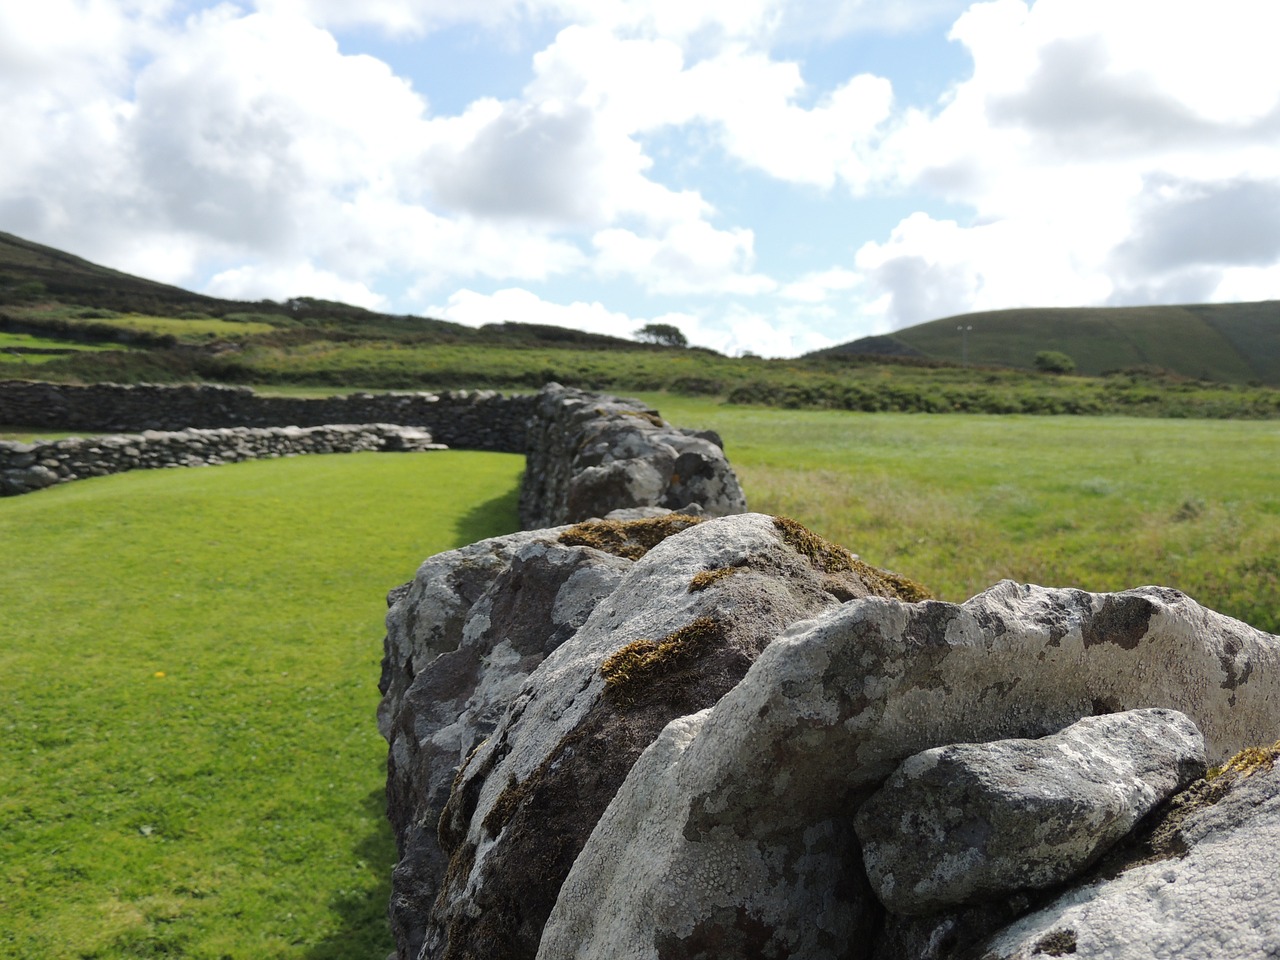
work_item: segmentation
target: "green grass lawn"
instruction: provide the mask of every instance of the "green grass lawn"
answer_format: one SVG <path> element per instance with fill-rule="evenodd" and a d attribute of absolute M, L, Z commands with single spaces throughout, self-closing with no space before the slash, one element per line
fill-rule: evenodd
<path fill-rule="evenodd" d="M 792 516 L 871 561 L 919 580 L 945 600 L 961 601 L 1003 578 L 1102 591 L 1155 583 L 1181 589 L 1202 603 L 1274 633 L 1280 633 L 1280 425 L 1272 421 L 1159 420 L 1116 417 L 1040 417 L 789 411 L 719 405 L 711 401 L 664 395 L 645 395 L 672 423 L 720 430 L 753 510 Z"/>
<path fill-rule="evenodd" d="M 381 958 L 391 946 L 384 917 L 394 852 L 383 814 L 384 745 L 374 724 L 384 594 L 432 553 L 516 528 L 515 491 L 523 460 L 509 455 L 451 452 L 422 455 L 369 454 L 262 461 L 209 469 L 139 472 L 80 482 L 0 502 L 0 624 L 0 726 L 0 958 Z M 1003 578 L 1105 591 L 1154 582 L 1181 588 L 1203 603 L 1276 633 L 1280 628 L 1280 424 L 1267 422 L 778 411 L 668 395 L 645 397 L 678 425 L 719 429 L 754 510 L 793 516 L 872 561 L 916 578 L 947 600 L 961 600 Z"/>
<path fill-rule="evenodd" d="M 0 502 L 0 611 L 0 733 L 0 957 L 19 958 L 381 958 L 392 948 L 385 915 L 394 850 L 383 814 L 385 747 L 374 724 L 385 591 L 408 578 L 429 554 L 516 528 L 515 490 L 523 459 L 512 455 L 448 452 L 422 455 L 367 454 L 260 461 L 210 469 L 137 472 L 83 481 Z"/>

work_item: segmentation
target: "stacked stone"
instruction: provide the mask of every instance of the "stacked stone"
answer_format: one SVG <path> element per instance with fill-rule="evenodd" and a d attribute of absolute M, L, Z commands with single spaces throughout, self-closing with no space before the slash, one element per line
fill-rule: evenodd
<path fill-rule="evenodd" d="M 400 960 L 484 955 L 531 960 L 738 960 L 743 957 L 804 957 L 810 960 L 1030 960 L 1060 956 L 1237 960 L 1280 956 L 1280 743 L 1266 748 L 1280 732 L 1280 641 L 1159 586 L 1106 595 L 1004 582 L 962 604 L 917 602 L 832 580 L 833 553 L 785 522 L 751 514 L 674 525 L 673 516 L 528 532 L 435 556 L 391 599 L 379 721 L 389 742 L 388 799 L 400 857 L 393 876 L 391 915 Z M 609 552 L 663 522 L 673 526 L 646 554 Z M 1213 774 L 1204 768 L 1254 744 Z"/>
<path fill-rule="evenodd" d="M 640 401 L 588 393 L 552 383 L 539 392 L 528 432 L 526 476 L 520 494 L 520 519 L 524 529 L 536 529 L 603 516 L 615 510 L 654 508 L 694 511 L 706 516 L 723 516 L 745 512 L 746 502 L 739 483 L 724 454 L 720 438 L 712 432 L 684 430 L 672 426 Z"/>
<path fill-rule="evenodd" d="M 414 452 L 446 448 L 421 429 L 377 422 L 373 424 L 332 424 L 316 427 L 226 428 L 159 431 L 32 443 L 0 442 L 0 495 L 18 495 L 67 481 L 140 469 L 210 465 L 295 455 L 373 451 Z"/>
<path fill-rule="evenodd" d="M 38 428 L 106 432 L 208 428 L 367 423 L 391 423 L 423 427 L 450 447 L 524 453 L 528 420 L 535 402 L 532 396 L 509 397 L 493 391 L 449 391 L 441 393 L 362 393 L 324 398 L 264 397 L 247 388 L 212 385 L 99 384 L 75 385 L 13 380 L 0 382 L 0 423 Z"/>

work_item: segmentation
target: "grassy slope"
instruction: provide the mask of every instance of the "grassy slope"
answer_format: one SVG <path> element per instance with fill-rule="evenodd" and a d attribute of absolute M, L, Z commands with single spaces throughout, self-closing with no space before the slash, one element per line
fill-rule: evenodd
<path fill-rule="evenodd" d="M 499 454 L 443 453 L 295 458 L 197 470 L 140 472 L 84 481 L 0 502 L 0 534 L 7 560 L 0 572 L 0 674 L 4 679 L 0 750 L 0 956 L 8 958 L 137 957 L 333 958 L 380 957 L 391 947 L 384 917 L 393 850 L 382 812 L 385 747 L 373 726 L 384 594 L 429 554 L 516 527 L 514 492 L 522 458 Z"/>
<path fill-rule="evenodd" d="M 720 430 L 753 509 L 790 515 L 877 563 L 922 581 L 947 600 L 960 601 L 1003 578 L 1093 590 L 1115 590 L 1151 583 L 1178 587 L 1206 605 L 1280 634 L 1280 431 L 1273 422 L 1137 420 L 1132 418 L 939 416 L 734 408 L 674 396 L 649 396 L 649 400 L 676 422 Z"/>
<path fill-rule="evenodd" d="M 967 335 L 970 361 L 1029 368 L 1039 350 L 1059 350 L 1073 357 L 1080 372 L 1095 375 L 1109 369 L 1146 365 L 1163 367 L 1191 376 L 1230 382 L 1244 382 L 1258 375 L 1228 338 L 1195 312 L 1179 307 L 1012 310 L 974 314 L 940 320 L 898 332 L 895 336 L 929 356 L 951 358 L 959 356 L 962 336 L 955 327 L 962 323 L 975 329 Z M 1280 306 L 1272 311 L 1272 323 L 1280 327 Z M 1271 371 L 1268 382 L 1280 382 L 1280 371 Z"/>
<path fill-rule="evenodd" d="M 545 353 L 566 349 L 614 352 L 643 363 L 644 346 L 629 340 L 531 324 L 494 324 L 478 330 L 439 320 L 378 314 L 355 307 L 303 297 L 284 304 L 231 302 L 199 295 L 104 268 L 64 252 L 0 232 L 0 326 L 21 333 L 107 340 L 126 338 L 135 346 L 166 346 L 154 342 L 161 336 L 185 345 L 216 345 L 215 340 L 252 340 L 258 348 L 253 355 L 212 360 L 189 355 L 131 365 L 121 357 L 102 364 L 49 362 L 47 375 L 60 378 L 177 379 L 200 378 L 263 381 L 439 387 L 457 384 L 467 373 L 454 365 L 440 364 L 451 382 L 424 382 L 423 344 L 453 345 L 490 350 L 524 348 Z M 970 314 L 944 319 L 823 351 L 837 354 L 898 347 L 942 361 L 959 362 L 962 350 L 957 325 L 973 326 L 968 342 L 971 363 L 1030 368 L 1037 351 L 1051 349 L 1069 353 L 1086 375 L 1139 366 L 1162 367 L 1184 376 L 1238 383 L 1257 381 L 1280 386 L 1280 301 L 1254 303 L 1120 308 L 1025 309 Z M 576 362 L 566 358 L 548 363 L 531 355 L 511 383 L 530 384 L 544 370 Z M 720 376 L 731 383 L 751 374 L 750 365 L 721 358 L 731 371 Z M 48 296 L 17 293 L 22 284 L 35 281 L 47 288 Z M 496 383 L 494 370 L 472 380 Z M 614 389 L 637 389 L 636 385 L 614 381 Z M 21 374 L 11 363 L 0 376 Z M 649 388 L 672 388 L 668 381 Z"/>
<path fill-rule="evenodd" d="M 959 326 L 972 326 L 967 335 L 970 363 L 1031 368 L 1036 353 L 1045 349 L 1065 352 L 1075 360 L 1079 372 L 1095 376 L 1107 370 L 1141 366 L 1162 367 L 1185 376 L 1240 383 L 1256 380 L 1280 385 L 1280 301 L 1230 304 L 1100 308 L 1032 308 L 973 313 L 932 321 L 895 332 L 890 338 L 929 358 L 960 361 L 964 347 Z M 856 343 L 835 348 L 835 352 L 849 352 Z"/>

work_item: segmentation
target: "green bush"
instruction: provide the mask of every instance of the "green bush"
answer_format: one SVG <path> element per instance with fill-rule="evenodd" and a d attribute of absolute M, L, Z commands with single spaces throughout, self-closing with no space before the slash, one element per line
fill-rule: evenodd
<path fill-rule="evenodd" d="M 1075 361 L 1068 355 L 1060 351 L 1044 350 L 1036 354 L 1033 362 L 1036 369 L 1042 372 L 1061 374 L 1072 373 L 1076 368 Z"/>

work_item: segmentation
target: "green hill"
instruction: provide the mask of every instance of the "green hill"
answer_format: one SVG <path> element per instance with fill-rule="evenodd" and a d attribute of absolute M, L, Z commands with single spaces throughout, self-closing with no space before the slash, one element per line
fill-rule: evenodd
<path fill-rule="evenodd" d="M 902 354 L 953 362 L 966 358 L 973 365 L 1031 368 L 1036 354 L 1047 349 L 1069 354 L 1081 374 L 1094 375 L 1132 368 L 1158 368 L 1187 377 L 1237 383 L 1258 382 L 1280 386 L 1280 300 L 1264 302 L 1165 306 L 1073 308 L 1028 308 L 965 314 L 928 322 L 883 336 L 865 338 L 822 351 L 813 356 Z"/>
<path fill-rule="evenodd" d="M 146 340 L 135 323 L 121 323 L 112 313 L 193 321 L 189 337 L 183 337 L 181 325 L 163 331 L 175 339 L 205 339 L 210 333 L 209 320 L 225 320 L 241 324 L 268 325 L 280 331 L 275 340 L 297 343 L 322 338 L 329 340 L 383 338 L 420 342 L 493 344 L 591 349 L 639 349 L 645 346 L 627 339 L 544 325 L 512 323 L 489 324 L 480 328 L 424 317 L 384 314 L 343 303 L 302 296 L 285 301 L 234 301 L 207 296 L 106 268 L 73 255 L 0 231 L 0 328 L 100 340 L 119 339 L 133 343 Z M 112 334 L 112 326 L 125 333 Z"/>

